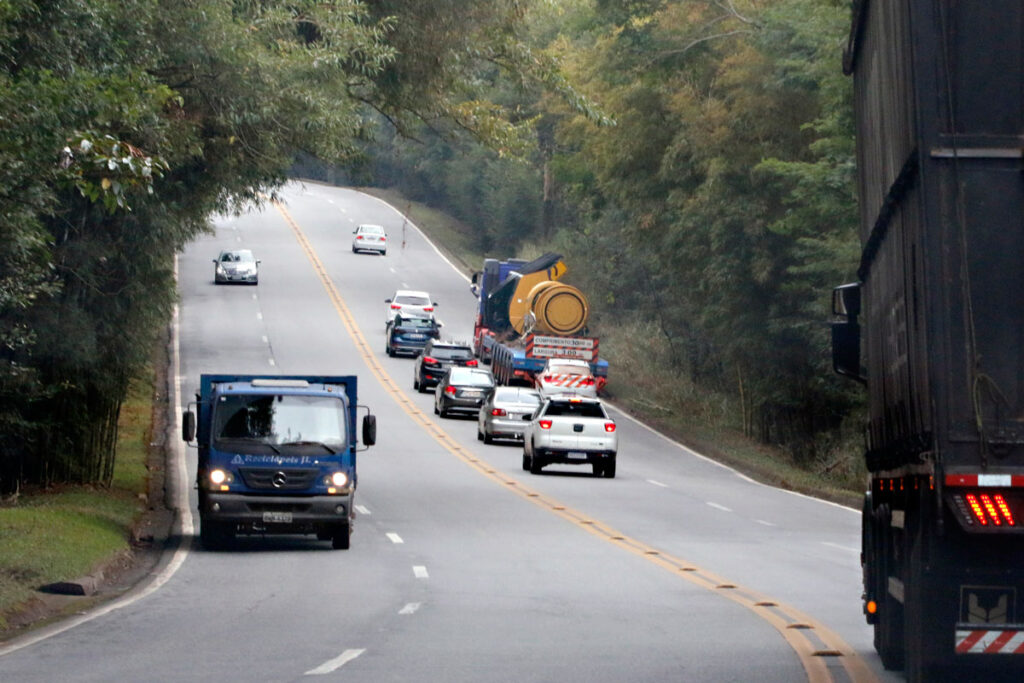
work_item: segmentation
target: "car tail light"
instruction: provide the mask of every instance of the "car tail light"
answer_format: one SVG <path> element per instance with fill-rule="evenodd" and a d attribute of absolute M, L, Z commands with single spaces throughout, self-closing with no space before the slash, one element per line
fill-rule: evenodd
<path fill-rule="evenodd" d="M 539 425 L 542 429 L 549 430 L 552 426 L 552 420 L 548 419 L 540 419 L 539 421 Z"/>
<path fill-rule="evenodd" d="M 475 359 L 471 359 L 466 362 L 466 366 L 473 367 L 477 367 L 479 362 Z"/>
<path fill-rule="evenodd" d="M 591 386 L 595 384 L 595 382 L 594 378 L 590 377 L 583 379 L 582 384 L 587 386 Z"/>
<path fill-rule="evenodd" d="M 548 374 L 542 377 L 542 380 L 546 382 L 551 382 L 553 378 L 552 375 Z"/>
<path fill-rule="evenodd" d="M 490 415 L 500 417 L 507 415 L 506 411 L 501 408 L 492 408 Z"/>
<path fill-rule="evenodd" d="M 401 308 L 401 304 L 392 303 L 390 306 L 391 310 L 400 310 Z"/>
<path fill-rule="evenodd" d="M 426 312 L 433 312 L 434 308 L 431 306 L 426 306 L 422 309 Z"/>
<path fill-rule="evenodd" d="M 435 366 L 439 366 L 439 361 L 433 357 L 425 356 L 424 355 L 423 362 L 426 365 Z"/>
<path fill-rule="evenodd" d="M 356 240 L 362 240 L 363 238 L 363 236 L 361 235 L 357 235 L 356 238 Z"/>
<path fill-rule="evenodd" d="M 605 431 L 609 433 L 611 433 L 615 432 L 616 428 L 616 424 L 613 422 L 606 422 L 604 426 Z"/>
<path fill-rule="evenodd" d="M 444 393 L 453 396 L 455 395 L 457 391 L 456 387 L 452 386 L 448 386 L 444 388 Z"/>
<path fill-rule="evenodd" d="M 386 236 L 381 236 L 378 238 L 380 242 L 386 241 Z"/>

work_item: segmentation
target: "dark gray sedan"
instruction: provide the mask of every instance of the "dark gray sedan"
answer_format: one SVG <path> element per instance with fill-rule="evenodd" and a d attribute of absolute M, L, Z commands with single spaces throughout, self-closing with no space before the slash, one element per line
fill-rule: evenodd
<path fill-rule="evenodd" d="M 489 370 L 464 367 L 452 367 L 439 382 L 435 389 L 434 412 L 443 417 L 458 413 L 476 416 L 487 395 L 495 386 L 494 379 Z"/>
<path fill-rule="evenodd" d="M 498 386 L 490 393 L 479 411 L 477 439 L 489 444 L 496 438 L 507 438 L 521 441 L 527 423 L 524 418 L 531 415 L 540 407 L 541 399 L 539 392 L 531 388 L 512 386 Z"/>

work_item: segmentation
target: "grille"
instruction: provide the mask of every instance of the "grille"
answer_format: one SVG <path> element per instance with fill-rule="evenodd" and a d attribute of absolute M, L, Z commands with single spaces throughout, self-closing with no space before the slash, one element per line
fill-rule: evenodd
<path fill-rule="evenodd" d="M 290 491 L 305 490 L 311 488 L 319 473 L 319 469 L 271 468 L 241 468 L 240 473 L 242 478 L 248 488 L 252 489 L 274 491 Z"/>

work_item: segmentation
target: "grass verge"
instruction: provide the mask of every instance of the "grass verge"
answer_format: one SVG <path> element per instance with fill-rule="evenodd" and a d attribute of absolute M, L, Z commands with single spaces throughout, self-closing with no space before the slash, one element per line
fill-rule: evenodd
<path fill-rule="evenodd" d="M 145 511 L 148 480 L 147 459 L 150 440 L 153 409 L 153 385 L 149 380 L 133 383 L 128 399 L 121 408 L 113 484 L 108 488 L 88 486 L 63 486 L 40 490 L 25 491 L 0 507 L 0 633 L 17 625 L 18 615 L 26 611 L 40 586 L 55 582 L 72 580 L 92 573 L 131 552 L 132 527 Z"/>

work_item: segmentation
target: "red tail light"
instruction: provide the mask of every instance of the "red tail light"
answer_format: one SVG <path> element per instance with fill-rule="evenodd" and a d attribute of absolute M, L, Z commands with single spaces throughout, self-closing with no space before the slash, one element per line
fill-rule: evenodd
<path fill-rule="evenodd" d="M 380 242 L 386 241 L 386 236 L 380 236 L 379 239 Z"/>
<path fill-rule="evenodd" d="M 471 359 L 466 362 L 466 366 L 473 367 L 477 367 L 479 362 L 475 359 Z"/>
<path fill-rule="evenodd" d="M 594 378 L 590 377 L 583 379 L 582 384 L 587 386 L 591 386 L 595 384 L 595 382 Z"/>
<path fill-rule="evenodd" d="M 356 239 L 358 240 L 362 240 L 363 238 L 363 236 L 361 235 L 357 235 Z"/>
<path fill-rule="evenodd" d="M 541 428 L 546 430 L 551 428 L 552 424 L 552 420 L 548 419 L 542 419 L 538 421 Z"/>
<path fill-rule="evenodd" d="M 497 417 L 506 416 L 507 414 L 505 410 L 500 408 L 493 408 L 490 414 Z"/>
<path fill-rule="evenodd" d="M 616 424 L 613 422 L 606 422 L 604 426 L 606 432 L 611 433 L 615 432 L 616 428 Z"/>
<path fill-rule="evenodd" d="M 431 312 L 435 309 L 431 306 L 427 306 L 422 309 L 426 312 Z"/>
<path fill-rule="evenodd" d="M 549 374 L 543 376 L 543 381 L 548 382 L 552 381 L 553 377 Z"/>
<path fill-rule="evenodd" d="M 988 523 L 984 510 L 976 495 L 972 493 L 965 496 L 965 498 L 975 518 L 982 526 L 986 526 Z"/>
<path fill-rule="evenodd" d="M 444 393 L 453 396 L 455 395 L 457 391 L 456 387 L 450 386 L 449 386 L 444 389 Z"/>
<path fill-rule="evenodd" d="M 995 503 L 999 511 L 1005 519 L 1009 526 L 1015 526 L 1015 521 L 1007 503 L 1001 494 L 995 494 L 994 497 Z"/>
<path fill-rule="evenodd" d="M 401 304 L 392 303 L 390 306 L 391 310 L 400 310 L 401 308 Z"/>
<path fill-rule="evenodd" d="M 435 366 L 439 365 L 439 361 L 433 357 L 425 356 L 423 359 L 423 363 L 426 365 Z"/>

